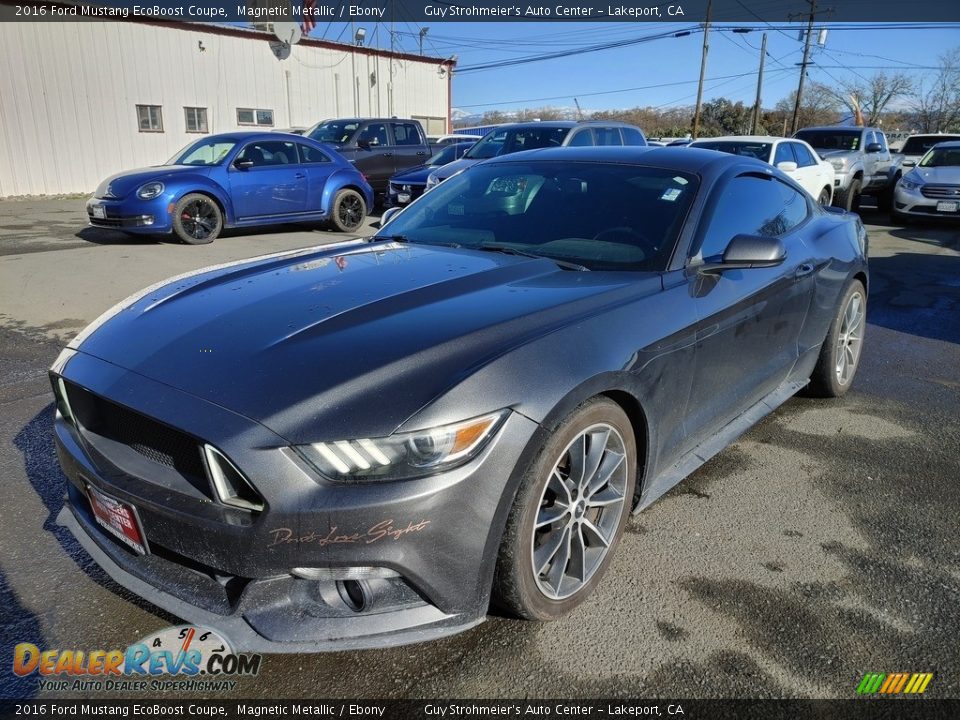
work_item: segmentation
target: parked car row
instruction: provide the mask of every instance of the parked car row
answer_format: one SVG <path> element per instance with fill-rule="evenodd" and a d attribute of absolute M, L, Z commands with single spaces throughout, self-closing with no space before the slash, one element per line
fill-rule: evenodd
<path fill-rule="evenodd" d="M 322 121 L 307 129 L 293 128 L 288 132 L 238 132 L 206 137 L 187 147 L 164 165 L 113 175 L 102 183 L 86 205 L 90 224 L 137 234 L 172 234 L 191 245 L 212 242 L 224 228 L 295 222 L 325 222 L 341 232 L 356 232 L 380 198 L 386 207 L 402 207 L 450 177 L 479 162 L 526 150 L 554 147 L 614 146 L 659 146 L 648 142 L 640 127 L 613 121 L 538 121 L 495 126 L 484 136 L 451 134 L 429 139 L 418 120 L 393 118 L 345 118 Z M 953 148 L 931 154 L 960 135 L 925 134 L 908 137 L 899 154 L 892 154 L 883 131 L 869 127 L 829 126 L 800 129 L 792 138 L 761 136 L 734 136 L 675 141 L 669 144 L 753 157 L 777 168 L 823 205 L 832 205 L 855 212 L 863 195 L 875 196 L 878 205 L 900 219 L 916 216 L 960 217 L 960 180 L 955 176 Z"/>

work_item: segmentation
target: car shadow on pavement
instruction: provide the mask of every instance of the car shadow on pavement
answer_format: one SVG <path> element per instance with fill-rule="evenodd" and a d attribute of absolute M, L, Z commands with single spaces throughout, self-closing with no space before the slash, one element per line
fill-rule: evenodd
<path fill-rule="evenodd" d="M 869 323 L 912 335 L 956 343 L 960 343 L 960 256 L 955 255 L 920 253 L 896 253 L 895 255 L 870 258 L 871 285 L 867 319 Z"/>
<path fill-rule="evenodd" d="M 41 499 L 48 513 L 42 528 L 53 535 L 64 551 L 83 573 L 99 585 L 125 600 L 171 624 L 179 623 L 176 618 L 128 591 L 113 580 L 95 562 L 66 528 L 58 524 L 56 518 L 65 505 L 66 481 L 59 466 L 53 441 L 53 426 L 54 404 L 52 402 L 33 417 L 14 438 L 13 443 L 23 456 L 25 473 L 33 489 Z"/>
<path fill-rule="evenodd" d="M 0 570 L 0 655 L 5 663 L 9 662 L 12 669 L 15 646 L 21 643 L 30 643 L 45 650 L 45 639 L 37 616 L 22 606 L 16 594 L 7 581 L 4 573 Z M 27 699 L 37 695 L 38 687 L 36 676 L 18 676 L 12 670 L 8 672 L 0 672 L 0 699 Z"/>

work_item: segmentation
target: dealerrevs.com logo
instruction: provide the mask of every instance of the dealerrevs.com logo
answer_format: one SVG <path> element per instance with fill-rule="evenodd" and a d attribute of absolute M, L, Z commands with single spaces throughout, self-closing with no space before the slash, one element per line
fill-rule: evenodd
<path fill-rule="evenodd" d="M 146 637 L 122 650 L 42 649 L 32 643 L 20 643 L 14 647 L 13 672 L 22 677 L 37 674 L 41 691 L 148 691 L 187 690 L 202 691 L 233 690 L 237 684 L 236 677 L 253 676 L 259 674 L 262 656 L 258 654 L 235 654 L 228 642 L 214 631 L 193 626 L 169 627 Z"/>

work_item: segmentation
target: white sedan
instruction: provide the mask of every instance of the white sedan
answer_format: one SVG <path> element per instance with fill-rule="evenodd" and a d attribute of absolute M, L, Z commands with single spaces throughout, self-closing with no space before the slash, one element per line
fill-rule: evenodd
<path fill-rule="evenodd" d="M 835 175 L 835 171 L 832 165 L 819 157 L 812 147 L 802 140 L 769 136 L 727 136 L 694 141 L 689 146 L 756 158 L 775 166 L 793 179 L 822 205 L 830 205 L 832 201 Z"/>

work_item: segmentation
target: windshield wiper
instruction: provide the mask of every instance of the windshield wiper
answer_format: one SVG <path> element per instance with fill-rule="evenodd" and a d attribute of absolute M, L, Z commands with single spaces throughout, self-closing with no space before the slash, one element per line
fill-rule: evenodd
<path fill-rule="evenodd" d="M 409 241 L 408 236 L 401 234 L 393 234 L 389 235 L 376 235 L 368 237 L 368 242 L 381 241 L 389 241 L 405 243 Z"/>
<path fill-rule="evenodd" d="M 579 264 L 545 255 L 540 255 L 519 249 L 511 246 L 492 244 L 487 244 L 469 248 L 482 251 L 497 252 L 510 255 L 521 256 L 536 259 L 545 259 L 554 263 L 558 266 L 564 269 L 580 271 L 587 271 L 590 269 Z"/>

